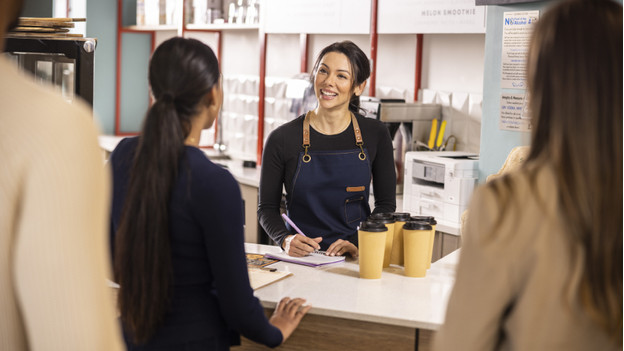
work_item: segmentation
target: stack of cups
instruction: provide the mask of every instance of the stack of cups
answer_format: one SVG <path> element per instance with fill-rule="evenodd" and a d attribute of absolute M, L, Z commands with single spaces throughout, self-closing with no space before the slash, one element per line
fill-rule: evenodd
<path fill-rule="evenodd" d="M 401 265 L 401 267 L 404 263 L 403 232 L 403 226 L 410 218 L 410 213 L 392 213 L 395 219 L 394 232 L 393 245 L 391 255 L 390 264 Z"/>
<path fill-rule="evenodd" d="M 388 229 L 384 223 L 368 220 L 362 223 L 358 229 L 359 255 L 359 270 L 360 278 L 371 279 L 380 279 L 383 267 L 386 238 Z"/>
<path fill-rule="evenodd" d="M 389 267 L 393 244 L 395 229 L 395 219 L 392 213 L 378 213 L 372 214 L 369 218 L 369 220 L 382 223 L 386 226 L 388 230 L 386 236 L 384 255 L 383 262 L 383 267 L 385 268 Z"/>
<path fill-rule="evenodd" d="M 412 216 L 409 220 L 426 222 L 432 226 L 431 236 L 430 239 L 429 248 L 428 267 L 426 268 L 431 268 L 432 254 L 435 238 L 435 233 L 437 222 L 434 217 L 430 216 Z"/>
<path fill-rule="evenodd" d="M 429 245 L 432 228 L 430 224 L 426 222 L 407 221 L 403 226 L 404 246 L 404 257 L 405 275 L 409 277 L 425 277 L 428 266 L 427 260 L 430 256 Z"/>

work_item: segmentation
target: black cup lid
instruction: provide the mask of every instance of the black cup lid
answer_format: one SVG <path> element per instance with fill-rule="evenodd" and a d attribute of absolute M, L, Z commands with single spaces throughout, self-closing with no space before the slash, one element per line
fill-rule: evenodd
<path fill-rule="evenodd" d="M 404 230 L 432 230 L 432 228 L 430 224 L 426 222 L 420 221 L 412 221 L 410 220 L 405 223 L 403 227 Z"/>
<path fill-rule="evenodd" d="M 408 221 L 410 217 L 410 213 L 406 213 L 396 212 L 397 213 L 393 213 L 393 215 L 396 221 L 400 221 L 404 222 Z"/>
<path fill-rule="evenodd" d="M 411 219 L 409 220 L 414 221 L 426 222 L 430 224 L 431 225 L 436 225 L 437 223 L 437 222 L 433 216 L 413 216 L 409 218 Z"/>
<path fill-rule="evenodd" d="M 359 225 L 359 230 L 363 231 L 372 232 L 383 232 L 388 230 L 384 223 L 377 221 L 368 220 L 363 222 Z"/>
<path fill-rule="evenodd" d="M 370 219 L 384 223 L 394 223 L 395 219 L 392 213 L 374 213 L 376 214 L 372 214 L 369 218 Z"/>

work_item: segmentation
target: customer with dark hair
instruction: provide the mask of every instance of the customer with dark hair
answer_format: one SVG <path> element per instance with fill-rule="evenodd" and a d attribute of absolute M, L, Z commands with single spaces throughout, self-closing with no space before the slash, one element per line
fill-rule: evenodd
<path fill-rule="evenodd" d="M 363 117 L 359 111 L 360 96 L 364 91 L 370 72 L 369 60 L 360 48 L 350 41 L 332 43 L 320 52 L 311 75 L 318 104 L 317 108 L 281 126 L 269 135 L 264 150 L 261 173 L 258 214 L 260 223 L 270 237 L 292 256 L 303 256 L 319 248 L 326 250 L 328 255 L 357 255 L 357 225 L 371 214 L 369 203 L 370 184 L 372 179 L 375 201 L 375 212 L 394 212 L 396 205 L 396 175 L 394 166 L 392 142 L 387 127 L 378 120 Z M 280 215 L 280 206 L 283 186 L 286 191 L 286 207 L 288 216 L 307 236 L 296 234 L 292 228 L 286 226 Z"/>
<path fill-rule="evenodd" d="M 198 147 L 201 130 L 211 127 L 219 112 L 223 100 L 218 60 L 211 49 L 197 40 L 176 37 L 163 42 L 155 51 L 149 64 L 149 81 L 155 101 L 148 111 L 140 137 L 123 139 L 111 156 L 114 185 L 112 216 L 112 237 L 114 244 L 114 265 L 115 279 L 120 285 L 118 304 L 127 345 L 130 350 L 227 350 L 240 333 L 252 340 L 274 347 L 286 340 L 310 307 L 302 307 L 304 300 L 283 298 L 269 321 L 249 284 L 244 248 L 242 199 L 238 185 L 229 172 L 210 161 Z"/>
<path fill-rule="evenodd" d="M 558 3 L 546 11 L 535 26 L 528 61 L 528 89 L 534 126 L 530 154 L 520 169 L 489 182 L 474 195 L 463 241 L 455 286 L 450 298 L 445 322 L 436 338 L 436 350 L 622 350 L 622 344 L 622 93 L 622 6 L 611 0 L 573 0 Z"/>

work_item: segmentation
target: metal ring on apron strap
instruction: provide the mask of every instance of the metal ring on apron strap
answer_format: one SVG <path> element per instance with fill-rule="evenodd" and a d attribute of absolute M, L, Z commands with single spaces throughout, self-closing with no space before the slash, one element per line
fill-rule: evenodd
<path fill-rule="evenodd" d="M 302 161 L 305 163 L 307 163 L 311 161 L 311 157 L 308 153 L 308 145 L 303 145 L 304 149 L 305 149 L 304 154 L 302 158 Z"/>
<path fill-rule="evenodd" d="M 360 160 L 364 161 L 365 159 L 366 161 L 366 154 L 364 152 L 362 144 L 364 143 L 357 143 L 357 146 L 359 146 L 361 150 L 361 151 L 358 156 Z"/>
<path fill-rule="evenodd" d="M 310 115 L 312 111 L 308 111 L 304 117 L 303 126 L 303 142 L 302 146 L 304 149 L 304 154 L 301 160 L 305 163 L 311 162 L 311 155 L 308 154 L 308 149 L 310 145 L 310 135 L 309 131 L 310 121 Z M 356 144 L 361 150 L 358 156 L 361 161 L 365 161 L 367 157 L 363 149 L 363 141 L 362 134 L 354 114 L 351 112 L 351 120 L 353 125 L 356 142 Z"/>

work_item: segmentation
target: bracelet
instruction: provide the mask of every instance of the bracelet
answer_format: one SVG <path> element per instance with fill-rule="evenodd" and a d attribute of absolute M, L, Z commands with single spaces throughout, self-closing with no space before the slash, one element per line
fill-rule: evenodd
<path fill-rule="evenodd" d="M 287 254 L 290 250 L 290 247 L 291 241 L 294 239 L 295 235 L 290 235 L 284 240 L 285 244 L 285 245 L 284 249 Z"/>

